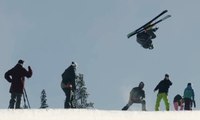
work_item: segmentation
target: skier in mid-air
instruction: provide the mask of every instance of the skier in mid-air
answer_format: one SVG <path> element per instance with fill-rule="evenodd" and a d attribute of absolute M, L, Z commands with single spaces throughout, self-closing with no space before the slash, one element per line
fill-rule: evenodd
<path fill-rule="evenodd" d="M 152 39 L 155 39 L 156 37 L 155 33 L 153 32 L 156 32 L 158 28 L 157 27 L 155 28 L 151 28 L 151 27 L 147 29 L 142 32 L 137 34 L 136 36 L 137 38 L 136 37 L 137 42 L 144 48 L 147 49 L 153 49 L 154 48 L 152 43 Z"/>
<path fill-rule="evenodd" d="M 155 33 L 153 32 L 155 32 L 159 29 L 157 27 L 153 28 L 155 25 L 165 20 L 170 17 L 171 17 L 171 15 L 167 15 L 159 20 L 158 21 L 154 21 L 164 14 L 168 12 L 169 11 L 165 10 L 163 11 L 151 20 L 145 24 L 134 31 L 128 34 L 127 37 L 129 38 L 134 35 L 136 35 L 136 40 L 143 48 L 148 49 L 152 49 L 154 48 L 152 43 L 152 39 L 155 39 L 156 37 Z"/>
<path fill-rule="evenodd" d="M 146 111 L 146 103 L 144 99 L 145 97 L 145 91 L 143 90 L 144 86 L 144 83 L 142 82 L 140 82 L 138 87 L 135 87 L 131 90 L 129 98 L 128 104 L 121 109 L 124 110 L 128 110 L 129 107 L 134 103 L 141 103 L 142 105 L 142 110 L 145 111 Z"/>
<path fill-rule="evenodd" d="M 26 70 L 23 66 L 24 61 L 23 60 L 19 60 L 18 62 L 12 69 L 8 70 L 5 74 L 5 79 L 9 82 L 11 83 L 10 91 L 11 95 L 11 98 L 9 104 L 9 108 L 12 109 L 17 108 L 15 109 L 20 109 L 21 99 L 23 93 L 24 87 L 25 77 L 30 78 L 32 75 L 32 70 L 30 66 L 28 66 L 28 70 Z"/>
<path fill-rule="evenodd" d="M 76 73 L 75 73 L 77 65 L 75 62 L 72 62 L 70 66 L 66 69 L 62 75 L 62 78 L 61 87 L 64 92 L 66 96 L 64 107 L 65 108 L 75 108 L 75 106 L 73 106 L 72 102 L 74 98 L 74 96 L 73 95 L 76 89 L 75 81 L 76 77 Z"/>

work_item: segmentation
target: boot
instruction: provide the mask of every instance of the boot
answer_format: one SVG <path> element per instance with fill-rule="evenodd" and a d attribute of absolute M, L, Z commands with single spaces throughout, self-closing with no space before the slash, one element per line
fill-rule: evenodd
<path fill-rule="evenodd" d="M 128 110 L 129 106 L 128 107 L 127 105 L 123 107 L 122 110 Z"/>

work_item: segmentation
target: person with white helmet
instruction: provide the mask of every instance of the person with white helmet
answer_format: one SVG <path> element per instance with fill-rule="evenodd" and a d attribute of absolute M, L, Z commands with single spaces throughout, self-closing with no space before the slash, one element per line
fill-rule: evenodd
<path fill-rule="evenodd" d="M 75 108 L 75 106 L 73 106 L 72 102 L 74 97 L 73 96 L 74 91 L 75 93 L 76 87 L 75 83 L 76 75 L 76 71 L 75 73 L 77 65 L 75 62 L 72 62 L 70 66 L 66 69 L 62 75 L 61 87 L 64 92 L 66 96 L 64 107 L 65 108 Z"/>
<path fill-rule="evenodd" d="M 130 92 L 129 100 L 126 106 L 123 107 L 122 110 L 128 110 L 130 106 L 134 103 L 141 103 L 142 105 L 142 111 L 146 111 L 146 103 L 144 99 L 145 97 L 145 91 L 143 90 L 144 86 L 144 83 L 142 82 L 140 82 L 138 87 L 134 87 Z"/>

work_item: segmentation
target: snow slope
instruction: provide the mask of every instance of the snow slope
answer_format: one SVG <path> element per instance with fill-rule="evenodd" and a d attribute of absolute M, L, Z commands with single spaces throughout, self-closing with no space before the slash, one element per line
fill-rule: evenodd
<path fill-rule="evenodd" d="M 74 109 L 67 110 L 63 109 L 33 109 L 13 110 L 1 109 L 0 112 L 0 120 L 198 120 L 200 117 L 200 111 L 182 111 L 176 112 L 172 111 L 168 112 L 164 111 L 159 112 L 149 111 L 145 112 L 137 111 L 125 111 L 97 110 Z"/>

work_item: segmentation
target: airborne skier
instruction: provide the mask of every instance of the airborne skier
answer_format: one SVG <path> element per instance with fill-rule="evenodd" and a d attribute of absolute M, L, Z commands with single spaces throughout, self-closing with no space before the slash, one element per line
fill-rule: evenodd
<path fill-rule="evenodd" d="M 144 48 L 149 49 L 153 49 L 154 48 L 152 43 L 152 39 L 155 39 L 156 37 L 155 33 L 153 32 L 156 32 L 158 28 L 157 27 L 155 28 L 149 28 L 140 33 L 138 33 L 136 37 L 138 37 L 136 39 L 139 44 Z"/>
<path fill-rule="evenodd" d="M 137 39 L 136 37 L 137 42 L 144 48 L 147 49 L 152 49 L 154 48 L 152 43 L 152 39 L 155 39 L 156 37 L 155 33 L 153 32 L 157 31 L 158 28 L 157 27 L 153 28 L 155 25 L 161 22 L 170 17 L 171 17 L 171 15 L 167 15 L 159 20 L 155 22 L 154 21 L 167 12 L 169 11 L 165 10 L 151 20 L 139 28 L 132 32 L 127 35 L 128 39 L 129 38 L 134 35 L 136 35 Z"/>

